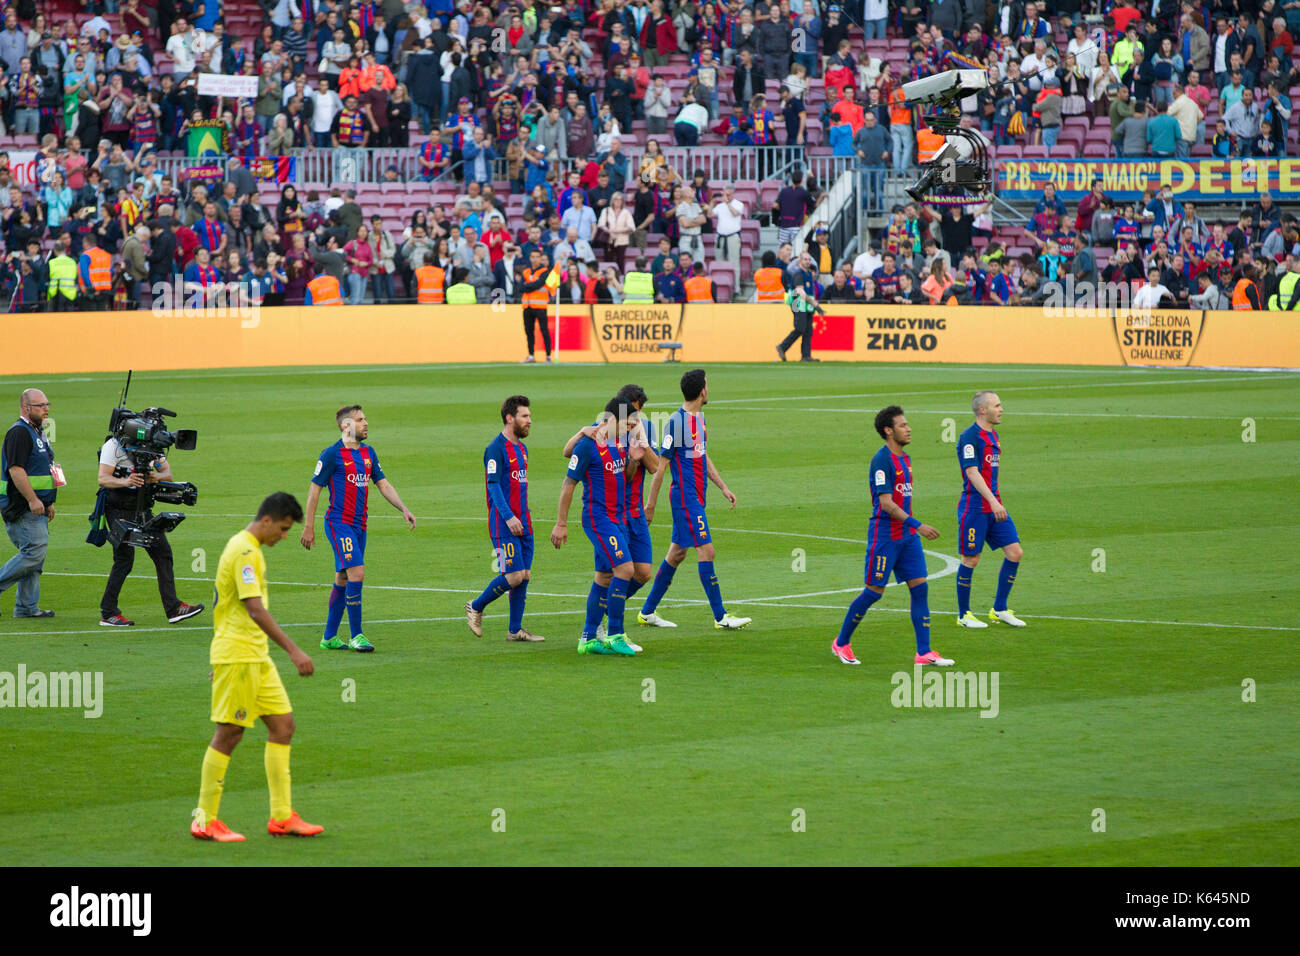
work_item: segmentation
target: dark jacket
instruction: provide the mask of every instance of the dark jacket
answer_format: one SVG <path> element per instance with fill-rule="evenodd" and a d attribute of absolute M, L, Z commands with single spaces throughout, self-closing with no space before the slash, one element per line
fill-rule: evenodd
<path fill-rule="evenodd" d="M 149 265 L 149 276 L 150 280 L 165 278 L 174 274 L 177 270 L 175 259 L 177 248 L 177 240 L 175 234 L 169 229 L 163 229 L 160 234 L 151 240 L 149 253 L 147 257 Z"/>
<path fill-rule="evenodd" d="M 753 95 L 766 92 L 766 75 L 762 67 L 755 61 L 749 72 L 751 77 Z M 737 63 L 733 80 L 733 93 L 736 101 L 748 108 L 748 102 L 742 100 L 744 87 L 745 71 L 743 65 Z"/>

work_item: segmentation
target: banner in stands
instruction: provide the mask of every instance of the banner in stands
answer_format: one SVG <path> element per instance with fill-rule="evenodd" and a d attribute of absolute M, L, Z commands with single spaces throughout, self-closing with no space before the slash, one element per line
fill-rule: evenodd
<path fill-rule="evenodd" d="M 218 180 L 224 179 L 225 171 L 221 165 L 199 165 L 183 168 L 180 172 L 180 182 Z"/>
<path fill-rule="evenodd" d="M 297 175 L 296 158 L 287 156 L 269 157 L 250 157 L 244 156 L 241 160 L 243 167 L 249 170 L 256 179 L 263 181 L 282 183 L 293 183 L 297 181 Z"/>
<path fill-rule="evenodd" d="M 1045 183 L 1055 183 L 1058 197 L 1066 201 L 1081 199 L 1090 189 L 1094 179 L 1099 180 L 1103 191 L 1115 200 L 1139 200 L 1148 184 L 1157 188 L 1167 181 L 1179 199 L 1227 203 L 1256 198 L 1261 191 L 1271 191 L 1276 201 L 1300 200 L 1300 159 L 1217 159 L 1169 160 L 1149 159 L 1013 160 L 996 162 L 995 189 L 999 195 L 1009 200 L 1035 200 L 1041 197 Z"/>
<path fill-rule="evenodd" d="M 104 312 L 58 314 L 59 348 L 0 351 L 0 376 L 152 369 L 338 365 L 338 341 L 349 340 L 348 365 L 519 362 L 525 351 L 521 307 L 396 305 L 222 309 L 118 313 L 133 331 L 130 336 L 104 336 Z M 814 320 L 813 355 L 825 361 L 916 363 L 1300 368 L 1300 328 L 1293 313 L 1240 311 L 1211 312 L 1167 311 L 1117 316 L 1104 312 L 1049 316 L 1037 308 L 939 307 L 915 306 L 873 307 L 835 305 Z M 776 344 L 792 329 L 791 311 L 780 304 L 706 304 L 679 306 L 565 306 L 548 317 L 554 355 L 559 362 L 657 362 L 679 358 L 687 367 L 722 362 L 773 362 Z M 5 315 L 11 342 L 26 336 L 30 315 Z M 669 341 L 682 343 L 680 350 L 662 351 L 657 345 Z"/>
<path fill-rule="evenodd" d="M 14 185 L 26 190 L 35 188 L 37 151 L 11 151 L 8 153 L 10 174 Z"/>
<path fill-rule="evenodd" d="M 258 94 L 259 77 L 255 75 L 230 75 L 210 73 L 199 73 L 198 94 L 202 96 L 216 96 L 242 98 L 256 98 Z"/>
<path fill-rule="evenodd" d="M 190 123 L 187 138 L 187 156 L 201 160 L 209 160 L 229 153 L 230 139 L 229 132 L 221 120 L 202 120 Z"/>

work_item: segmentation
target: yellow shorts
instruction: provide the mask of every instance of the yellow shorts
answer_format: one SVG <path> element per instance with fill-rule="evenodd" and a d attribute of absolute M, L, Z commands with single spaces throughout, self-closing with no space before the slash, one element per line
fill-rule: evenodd
<path fill-rule="evenodd" d="M 264 661 L 212 665 L 212 692 L 211 721 L 250 727 L 263 715 L 276 715 L 292 713 L 292 707 L 276 667 L 269 659 Z"/>

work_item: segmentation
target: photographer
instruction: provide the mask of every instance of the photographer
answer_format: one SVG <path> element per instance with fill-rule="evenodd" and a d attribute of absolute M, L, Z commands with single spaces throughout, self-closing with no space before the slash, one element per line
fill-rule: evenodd
<path fill-rule="evenodd" d="M 101 448 L 99 463 L 98 485 L 107 491 L 104 519 L 111 530 L 118 519 L 137 521 L 136 507 L 139 489 L 147 483 L 173 480 L 167 459 L 161 456 L 153 462 L 151 473 L 147 476 L 135 470 L 131 460 L 116 437 L 110 437 Z M 156 568 L 160 598 L 169 623 L 179 623 L 204 611 L 203 604 L 193 605 L 179 601 L 175 587 L 172 552 L 164 534 L 158 534 L 158 544 L 146 549 Z M 114 559 L 105 591 L 101 600 L 101 626 L 112 627 L 134 626 L 134 622 L 123 616 L 117 602 L 123 585 L 133 567 L 136 549 L 110 532 Z M 145 511 L 143 521 L 151 517 L 151 512 Z"/>

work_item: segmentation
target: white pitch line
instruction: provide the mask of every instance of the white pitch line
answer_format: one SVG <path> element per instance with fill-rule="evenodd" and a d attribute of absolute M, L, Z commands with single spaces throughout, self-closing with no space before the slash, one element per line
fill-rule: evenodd
<path fill-rule="evenodd" d="M 1011 413 L 1012 417 L 1023 416 L 1098 418 L 1149 419 L 1239 421 L 1246 416 L 1209 416 L 1114 413 L 1025 411 L 1017 409 Z M 878 409 L 857 408 L 840 408 L 801 406 L 781 409 L 762 409 L 766 412 L 788 411 L 798 412 L 875 413 Z M 910 409 L 909 414 L 938 414 L 970 417 L 970 411 L 932 410 Z M 1251 415 L 1258 421 L 1300 421 L 1300 417 L 1261 415 Z"/>
<path fill-rule="evenodd" d="M 1198 384 L 1237 381 L 1282 381 L 1283 379 L 1261 379 L 1256 375 L 1192 379 L 1164 378 L 1154 380 L 1093 383 L 1028 385 L 1018 386 L 1006 386 L 996 389 L 997 393 L 1016 391 L 1047 391 L 1112 387 L 1127 387 Z M 907 391 L 884 390 L 868 393 L 848 393 L 794 396 L 775 396 L 738 399 L 711 399 L 708 405 L 767 403 L 827 399 L 856 398 L 886 398 L 896 396 L 907 396 L 941 394 L 951 394 L 958 391 L 965 393 L 970 389 L 939 388 Z M 676 403 L 647 403 L 651 405 L 671 405 Z"/>

